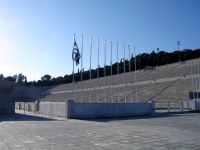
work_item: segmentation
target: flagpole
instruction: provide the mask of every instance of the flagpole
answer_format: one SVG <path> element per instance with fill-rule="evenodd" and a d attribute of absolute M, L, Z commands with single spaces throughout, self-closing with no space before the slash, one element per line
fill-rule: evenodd
<path fill-rule="evenodd" d="M 124 89 L 125 101 L 126 104 L 126 78 L 125 71 L 126 73 L 125 68 L 125 43 L 124 45 Z"/>
<path fill-rule="evenodd" d="M 104 91 L 105 103 L 106 101 L 106 39 L 104 42 Z"/>
<path fill-rule="evenodd" d="M 112 73 L 112 40 L 111 42 L 111 63 L 110 61 L 111 67 L 111 92 L 112 102 L 113 104 L 113 86 Z"/>
<path fill-rule="evenodd" d="M 192 60 L 190 60 L 191 64 L 191 69 L 192 81 L 193 94 L 193 99 L 195 98 L 194 95 L 195 97 L 194 92 L 194 85 L 193 80 L 192 67 Z"/>
<path fill-rule="evenodd" d="M 197 76 L 197 63 L 195 62 L 194 61 L 195 65 L 195 73 L 196 85 L 196 89 L 197 99 L 198 101 L 198 96 L 197 91 L 198 93 L 197 89 L 198 83 L 197 79 L 198 81 Z"/>
<path fill-rule="evenodd" d="M 130 78 L 129 76 L 130 80 L 131 80 L 131 70 L 130 57 L 130 48 L 128 44 L 129 54 L 129 72 Z M 130 92 L 131 102 L 132 104 L 132 90 L 131 87 L 132 89 L 131 85 L 131 81 L 130 82 L 129 80 L 130 84 Z"/>
<path fill-rule="evenodd" d="M 97 66 L 97 103 L 99 100 L 99 90 L 98 92 L 99 88 L 99 40 L 98 38 L 97 48 L 98 46 L 97 50 L 98 48 L 98 53 Z"/>
<path fill-rule="evenodd" d="M 74 99 L 74 59 L 73 61 L 73 101 Z M 73 43 L 75 40 L 75 33 L 74 36 Z"/>
<path fill-rule="evenodd" d="M 82 34 L 81 43 L 82 43 L 81 46 L 81 103 L 82 101 L 82 74 L 83 68 L 82 70 L 83 61 L 82 63 L 83 57 L 83 36 Z"/>
<path fill-rule="evenodd" d="M 199 100 L 198 91 L 199 91 L 198 88 L 198 81 L 199 73 L 198 62 L 196 62 L 197 71 L 196 75 L 197 85 L 197 100 Z"/>
<path fill-rule="evenodd" d="M 198 75 L 199 83 L 197 95 L 199 92 L 200 80 L 199 67 L 199 62 L 197 63 L 198 65 Z M 198 94 L 198 96 L 199 96 L 199 95 Z"/>
<path fill-rule="evenodd" d="M 118 60 L 118 43 L 116 43 L 117 45 L 117 72 L 118 84 L 118 104 L 119 102 L 119 73 Z"/>
<path fill-rule="evenodd" d="M 136 88 L 136 98 L 138 104 L 138 100 L 137 89 L 137 80 L 136 67 L 136 54 L 135 47 L 134 45 L 135 58 L 135 76 Z"/>
<path fill-rule="evenodd" d="M 91 62 L 92 48 L 92 38 L 91 36 L 90 45 L 91 43 L 90 48 L 90 103 L 91 101 Z"/>

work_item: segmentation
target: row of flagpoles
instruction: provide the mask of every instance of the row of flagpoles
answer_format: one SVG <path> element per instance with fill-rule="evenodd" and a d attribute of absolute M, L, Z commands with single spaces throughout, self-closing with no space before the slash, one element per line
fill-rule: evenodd
<path fill-rule="evenodd" d="M 81 60 L 81 103 L 83 100 L 82 90 L 82 85 L 83 77 L 82 79 L 83 60 L 83 35 L 81 38 L 81 54 L 80 54 L 75 38 L 75 34 L 73 40 L 74 41 L 74 45 L 72 53 L 73 67 L 73 99 L 74 97 L 74 63 L 75 61 L 77 66 L 79 63 L 80 58 Z M 104 96 L 105 102 L 107 102 L 106 97 L 106 39 L 104 42 Z M 91 96 L 91 67 L 92 49 L 92 38 L 91 36 L 90 43 L 90 69 L 89 67 L 90 73 L 90 90 L 89 94 L 90 102 L 92 101 Z M 98 83 L 97 81 L 97 86 L 99 89 L 99 40 L 98 38 L 97 45 L 97 49 L 98 53 L 97 58 L 97 77 Z M 125 43 L 124 45 L 124 59 L 123 57 L 124 63 L 124 99 L 126 103 L 126 79 L 125 72 L 126 74 L 125 67 Z M 112 85 L 113 87 L 112 72 L 112 40 L 111 43 L 111 59 L 110 63 L 111 69 L 111 98 L 112 102 L 114 101 L 113 98 L 113 92 Z M 118 43 L 116 43 L 117 47 L 117 69 L 118 87 L 118 102 L 120 101 L 119 96 L 119 74 L 118 55 Z M 136 98 L 138 104 L 137 86 L 137 82 L 136 65 L 136 53 L 135 48 L 134 46 L 135 60 L 135 76 Z M 195 92 L 194 82 L 193 75 L 193 64 L 191 60 L 191 68 L 192 82 L 193 98 L 196 99 Z M 194 74 L 196 74 L 198 73 L 198 77 L 200 78 L 199 71 L 199 65 L 194 63 Z M 130 78 L 131 76 L 130 55 L 130 48 L 128 44 L 129 56 L 129 68 Z M 133 102 L 132 94 L 132 90 L 131 81 L 130 84 L 130 94 L 131 102 Z M 198 94 L 199 89 L 197 88 L 198 82 L 196 78 L 196 87 L 197 99 L 199 99 Z M 99 100 L 99 93 L 97 89 L 97 103 Z M 198 71 L 197 70 L 195 66 L 197 65 L 198 67 Z M 199 80 L 199 87 L 200 85 L 200 79 Z"/>
<path fill-rule="evenodd" d="M 82 78 L 83 60 L 83 35 L 81 38 L 81 55 L 80 53 L 75 38 L 75 34 L 73 38 L 74 45 L 72 53 L 73 67 L 73 99 L 74 97 L 74 63 L 75 61 L 77 66 L 79 63 L 80 58 L 81 60 L 81 102 L 83 101 L 82 86 L 82 82 L 83 78 Z M 105 102 L 107 102 L 106 95 L 106 39 L 104 42 L 104 96 Z M 90 43 L 90 69 L 89 67 L 90 73 L 90 87 L 89 96 L 90 102 L 92 101 L 91 96 L 91 66 L 92 48 L 92 38 L 91 36 Z M 98 38 L 97 45 L 97 49 L 98 53 L 97 58 L 97 77 L 98 83 L 97 81 L 97 86 L 99 89 L 99 40 Z M 112 71 L 112 40 L 111 43 L 111 59 L 110 63 L 111 69 L 111 98 L 112 102 L 114 101 L 113 98 L 113 91 L 112 86 L 113 88 Z M 125 72 L 126 74 L 125 67 L 125 43 L 124 46 L 124 94 L 125 104 L 126 102 L 126 79 Z M 118 102 L 120 101 L 119 96 L 119 75 L 118 56 L 118 43 L 116 43 L 117 47 L 117 67 L 118 85 Z M 135 48 L 134 46 L 135 58 L 135 73 L 136 91 L 136 98 L 138 104 L 137 88 L 137 84 L 136 65 L 136 53 Z M 130 77 L 131 79 L 131 75 L 130 56 L 130 48 L 128 44 L 129 56 L 129 69 Z M 132 97 L 132 87 L 130 82 L 130 92 L 131 102 L 133 102 Z M 99 93 L 97 89 L 97 103 L 99 100 Z"/>

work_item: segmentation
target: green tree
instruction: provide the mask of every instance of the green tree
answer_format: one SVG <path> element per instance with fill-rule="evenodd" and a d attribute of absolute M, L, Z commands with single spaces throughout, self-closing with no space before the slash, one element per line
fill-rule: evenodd
<path fill-rule="evenodd" d="M 42 82 L 43 81 L 50 81 L 51 80 L 51 76 L 47 74 L 41 77 Z"/>
<path fill-rule="evenodd" d="M 10 81 L 15 82 L 16 81 L 15 78 L 11 77 L 13 76 L 9 76 L 3 79 L 6 81 Z"/>
<path fill-rule="evenodd" d="M 15 81 L 16 83 L 17 79 L 17 75 L 14 75 L 13 78 Z"/>
<path fill-rule="evenodd" d="M 25 77 L 24 81 L 25 79 L 24 84 L 27 85 L 27 77 L 25 75 Z"/>
<path fill-rule="evenodd" d="M 0 81 L 3 81 L 4 79 L 4 78 L 3 74 L 0 74 Z"/>
<path fill-rule="evenodd" d="M 25 77 L 21 72 L 17 77 L 17 85 L 23 85 L 25 78 Z"/>

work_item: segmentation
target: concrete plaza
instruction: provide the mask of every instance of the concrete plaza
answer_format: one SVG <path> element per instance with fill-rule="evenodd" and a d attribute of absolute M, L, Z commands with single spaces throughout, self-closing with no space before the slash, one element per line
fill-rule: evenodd
<path fill-rule="evenodd" d="M 26 113 L 24 115 L 23 111 L 17 111 L 16 114 L 0 114 L 0 150 L 40 150 L 47 150 L 51 149 L 58 150 L 99 150 L 103 149 L 114 150 L 136 150 L 141 149 L 156 150 L 169 149 L 192 150 L 200 149 L 200 114 L 197 113 L 157 114 L 153 116 L 146 116 L 122 118 L 111 118 L 83 120 L 67 119 L 50 117 L 42 115 Z"/>

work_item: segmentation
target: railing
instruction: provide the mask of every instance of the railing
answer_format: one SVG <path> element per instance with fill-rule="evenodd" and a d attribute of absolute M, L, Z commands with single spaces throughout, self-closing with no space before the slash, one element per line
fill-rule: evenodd
<path fill-rule="evenodd" d="M 35 102 L 15 102 L 15 109 L 22 110 L 24 110 L 24 113 L 26 111 L 31 112 L 35 112 L 36 110 L 36 106 Z"/>
<path fill-rule="evenodd" d="M 187 111 L 196 110 L 196 106 L 194 105 L 200 104 L 200 101 L 190 100 L 186 101 L 174 102 L 156 102 L 155 105 L 155 111 L 158 112 L 176 112 Z"/>

